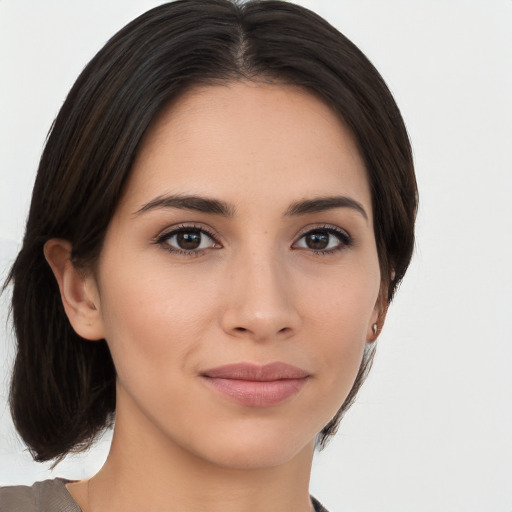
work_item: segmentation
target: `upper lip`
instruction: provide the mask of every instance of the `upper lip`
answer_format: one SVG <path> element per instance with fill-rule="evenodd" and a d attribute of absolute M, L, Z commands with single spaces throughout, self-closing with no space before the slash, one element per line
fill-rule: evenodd
<path fill-rule="evenodd" d="M 246 362 L 241 362 L 224 365 L 207 370 L 201 373 L 204 377 L 254 381 L 271 381 L 287 379 L 301 379 L 309 376 L 308 372 L 298 367 L 282 362 L 274 362 L 263 365 Z"/>

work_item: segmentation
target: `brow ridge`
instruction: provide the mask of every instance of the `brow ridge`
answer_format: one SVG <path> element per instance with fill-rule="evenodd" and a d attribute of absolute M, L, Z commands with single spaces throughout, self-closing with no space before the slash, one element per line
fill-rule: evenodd
<path fill-rule="evenodd" d="M 173 194 L 158 196 L 142 206 L 134 215 L 138 215 L 156 209 L 172 208 L 189 210 L 218 215 L 226 217 L 232 217 L 236 214 L 236 209 L 233 205 L 221 200 L 192 195 Z M 311 213 L 316 213 L 338 208 L 350 208 L 361 214 L 364 219 L 368 221 L 368 215 L 362 205 L 354 199 L 347 196 L 328 196 L 309 199 L 305 199 L 294 202 L 289 206 L 285 212 L 284 216 L 299 216 Z"/>
<path fill-rule="evenodd" d="M 207 198 L 193 195 L 186 195 L 176 194 L 174 195 L 166 195 L 158 196 L 142 206 L 142 207 L 134 213 L 138 215 L 156 209 L 172 208 L 197 211 L 199 212 L 218 215 L 226 217 L 232 217 L 235 213 L 235 207 L 223 201 L 211 198 Z"/>
<path fill-rule="evenodd" d="M 292 203 L 286 211 L 284 215 L 291 216 L 298 216 L 312 213 L 321 212 L 337 208 L 349 208 L 354 210 L 361 214 L 367 222 L 369 219 L 368 215 L 361 203 L 350 197 L 346 196 L 328 196 L 302 200 Z"/>

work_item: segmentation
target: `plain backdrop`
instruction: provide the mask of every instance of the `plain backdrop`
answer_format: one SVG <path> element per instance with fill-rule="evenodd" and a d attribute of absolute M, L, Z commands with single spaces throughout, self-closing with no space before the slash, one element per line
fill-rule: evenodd
<path fill-rule="evenodd" d="M 511 512 L 512 506 L 512 264 L 512 0 L 312 0 L 299 2 L 321 14 L 359 46 L 382 73 L 402 110 L 413 143 L 420 194 L 416 255 L 389 314 L 372 373 L 334 441 L 315 458 L 311 490 L 332 512 Z M 4 278 L 21 240 L 37 163 L 50 125 L 78 73 L 112 34 L 134 17 L 162 2 L 146 0 L 96 0 L 78 1 L 0 0 L 0 278 Z M 8 292 L 1 298 L 0 359 L 0 484 L 29 483 L 53 476 L 84 478 L 99 470 L 108 448 L 108 433 L 88 455 L 68 458 L 51 473 L 47 465 L 35 464 L 14 432 L 6 404 L 7 388 L 13 353 L 13 338 L 7 319 Z"/>

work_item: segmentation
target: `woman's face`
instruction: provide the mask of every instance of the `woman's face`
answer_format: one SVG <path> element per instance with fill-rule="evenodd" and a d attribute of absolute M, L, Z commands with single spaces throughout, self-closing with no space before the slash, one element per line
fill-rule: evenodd
<path fill-rule="evenodd" d="M 92 284 L 101 330 L 111 350 L 118 376 L 116 429 L 148 439 L 159 439 L 160 444 L 226 467 L 262 467 L 282 464 L 311 449 L 315 436 L 340 408 L 355 379 L 366 343 L 373 338 L 371 326 L 377 321 L 380 272 L 373 230 L 370 191 L 364 165 L 350 132 L 323 102 L 294 86 L 234 83 L 222 86 L 205 86 L 188 92 L 162 114 L 148 134 L 139 153 L 123 197 L 109 227 Z"/>

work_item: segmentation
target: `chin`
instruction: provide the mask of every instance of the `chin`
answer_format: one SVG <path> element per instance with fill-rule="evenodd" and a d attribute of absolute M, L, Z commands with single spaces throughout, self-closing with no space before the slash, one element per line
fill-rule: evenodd
<path fill-rule="evenodd" d="M 294 458 L 312 457 L 315 443 L 315 436 L 305 438 L 296 433 L 272 430 L 263 433 L 248 429 L 244 432 L 225 434 L 217 437 L 211 442 L 196 444 L 195 454 L 215 465 L 228 469 L 253 470 L 281 466 L 291 462 Z M 203 449 L 199 450 L 201 444 Z"/>

